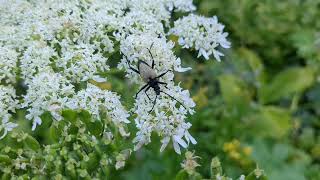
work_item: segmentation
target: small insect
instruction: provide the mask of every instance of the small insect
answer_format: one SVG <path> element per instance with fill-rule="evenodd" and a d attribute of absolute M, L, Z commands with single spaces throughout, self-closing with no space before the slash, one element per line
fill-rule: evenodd
<path fill-rule="evenodd" d="M 150 101 L 151 101 L 151 99 L 147 93 L 150 88 L 151 88 L 155 91 L 156 95 L 155 99 L 153 101 L 153 105 L 149 113 L 152 112 L 153 109 L 156 103 L 156 100 L 160 93 L 164 93 L 165 94 L 176 101 L 180 104 L 186 109 L 186 108 L 183 104 L 167 93 L 161 90 L 160 85 L 164 85 L 165 88 L 167 88 L 167 83 L 159 81 L 159 77 L 160 78 L 165 75 L 172 70 L 168 70 L 163 73 L 159 75 L 157 75 L 154 69 L 155 64 L 153 56 L 151 52 L 151 49 L 153 45 L 153 42 L 150 47 L 151 48 L 147 48 L 150 55 L 152 59 L 152 65 L 150 66 L 149 64 L 142 60 L 138 60 L 138 70 L 132 67 L 129 62 L 127 57 L 125 56 L 129 67 L 131 70 L 140 75 L 140 76 L 146 84 L 136 93 L 135 98 L 136 99 L 141 91 L 145 90 L 144 91 Z"/>

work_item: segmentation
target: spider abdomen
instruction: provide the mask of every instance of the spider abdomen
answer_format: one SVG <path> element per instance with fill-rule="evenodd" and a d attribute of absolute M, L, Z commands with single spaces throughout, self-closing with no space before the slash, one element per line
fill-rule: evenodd
<path fill-rule="evenodd" d="M 144 82 L 149 82 L 150 79 L 153 79 L 157 77 L 156 73 L 148 64 L 143 61 L 139 60 L 138 64 L 138 68 L 140 75 Z"/>

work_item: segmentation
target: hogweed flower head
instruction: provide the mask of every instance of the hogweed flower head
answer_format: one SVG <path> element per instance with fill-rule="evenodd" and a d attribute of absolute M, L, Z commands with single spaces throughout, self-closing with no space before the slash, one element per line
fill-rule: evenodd
<path fill-rule="evenodd" d="M 229 34 L 223 31 L 225 26 L 218 22 L 216 15 L 211 18 L 204 17 L 192 14 L 189 15 L 178 20 L 174 23 L 175 25 L 173 29 L 171 29 L 171 33 L 179 37 L 179 44 L 186 48 L 194 48 L 199 51 L 198 57 L 202 56 L 206 59 L 209 59 L 209 56 L 212 55 L 214 56 L 216 60 L 220 61 L 222 59 L 219 57 L 224 55 L 217 48 L 221 46 L 223 48 L 230 48 L 230 42 L 226 38 Z"/>
<path fill-rule="evenodd" d="M 63 119 L 62 112 L 67 109 L 89 112 L 94 119 L 103 120 L 107 119 L 115 125 L 122 136 L 127 136 L 131 133 L 126 132 L 126 124 L 130 123 L 130 114 L 122 104 L 120 96 L 110 90 L 103 90 L 90 82 L 108 82 L 108 72 L 111 68 L 110 61 L 118 61 L 117 67 L 124 70 L 128 79 L 133 83 L 141 86 L 145 83 L 139 74 L 135 73 L 130 67 L 137 68 L 138 60 L 143 61 L 150 65 L 154 60 L 155 65 L 153 70 L 155 74 L 167 73 L 158 79 L 167 85 L 160 87 L 163 92 L 158 95 L 151 89 L 145 93 L 140 93 L 131 109 L 138 130 L 133 141 L 135 151 L 151 142 L 151 134 L 156 132 L 161 138 L 161 144 L 160 152 L 164 150 L 170 142 L 177 153 L 181 154 L 181 148 L 187 148 L 190 143 L 196 144 L 196 140 L 188 133 L 192 125 L 186 121 L 187 117 L 193 114 L 195 105 L 188 90 L 183 89 L 180 84 L 174 82 L 175 72 L 184 73 L 192 68 L 182 66 L 182 60 L 175 55 L 174 48 L 179 45 L 185 48 L 194 48 L 207 59 L 212 55 L 219 61 L 222 54 L 218 48 L 230 48 L 230 43 L 226 40 L 227 34 L 223 30 L 224 26 L 218 22 L 216 17 L 207 18 L 193 14 L 177 19 L 172 27 L 172 12 L 192 13 L 196 9 L 191 0 L 110 0 L 106 1 L 98 0 L 52 0 L 44 1 L 38 0 L 30 1 L 0 0 L 0 27 L 0 85 L 1 89 L 0 116 L 2 122 L 0 126 L 5 134 L 17 125 L 10 121 L 12 114 L 18 108 L 26 110 L 26 119 L 33 121 L 32 130 L 42 123 L 41 117 L 45 112 L 49 112 L 54 120 L 59 121 Z M 18 86 L 27 92 L 16 97 L 13 89 Z M 172 34 L 177 35 L 180 41 L 176 42 L 168 40 Z M 104 133 L 111 137 L 116 137 L 111 134 L 110 129 L 106 128 Z M 148 112 L 153 105 L 152 99 L 156 99 L 152 113 Z M 121 58 L 116 59 L 116 54 L 120 54 Z"/>

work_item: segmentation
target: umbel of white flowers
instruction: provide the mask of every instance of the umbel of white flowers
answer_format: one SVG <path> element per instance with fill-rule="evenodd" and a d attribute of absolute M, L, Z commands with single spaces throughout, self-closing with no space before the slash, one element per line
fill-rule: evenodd
<path fill-rule="evenodd" d="M 171 140 L 174 150 L 180 154 L 180 147 L 187 148 L 189 143 L 196 144 L 195 140 L 188 131 L 192 125 L 186 121 L 188 114 L 193 114 L 195 104 L 190 97 L 189 91 L 181 88 L 179 84 L 174 83 L 174 72 L 184 72 L 192 68 L 181 68 L 181 59 L 174 54 L 173 48 L 179 44 L 183 47 L 197 50 L 205 59 L 209 59 L 212 54 L 218 61 L 223 54 L 218 48 L 229 48 L 230 44 L 226 38 L 228 34 L 223 31 L 224 26 L 218 22 L 217 17 L 206 18 L 192 13 L 196 8 L 191 0 L 56 0 L 34 0 L 30 1 L 12 0 L 0 0 L 0 125 L 1 139 L 17 125 L 12 117 L 16 109 L 23 108 L 27 110 L 26 119 L 32 121 L 32 130 L 42 123 L 41 115 L 45 112 L 50 112 L 53 118 L 58 121 L 62 119 L 61 113 L 63 109 L 85 110 L 98 119 L 102 119 L 101 114 L 107 114 L 123 136 L 131 135 L 125 129 L 130 113 L 122 106 L 119 95 L 107 90 L 103 90 L 88 82 L 106 82 L 106 76 L 100 76 L 110 69 L 108 64 L 109 58 L 112 54 L 120 52 L 122 56 L 117 67 L 126 71 L 126 78 L 140 86 L 144 83 L 138 74 L 134 73 L 129 66 L 137 68 L 138 59 L 150 64 L 154 58 L 155 65 L 154 70 L 157 74 L 172 70 L 159 79 L 167 84 L 166 93 L 171 95 L 174 99 L 162 94 L 158 96 L 154 109 L 151 113 L 147 113 L 153 103 L 148 97 L 155 99 L 154 91 L 140 94 L 137 98 L 131 112 L 136 115 L 134 120 L 138 131 L 133 141 L 135 151 L 151 141 L 151 135 L 154 131 L 160 136 L 162 145 L 160 149 L 162 152 Z M 15 91 L 16 79 L 23 79 L 27 94 L 17 97 Z M 171 27 L 172 12 L 182 12 L 189 15 L 176 20 Z M 172 35 L 178 36 L 178 43 L 174 43 L 167 38 Z M 75 88 L 78 83 L 84 84 L 82 89 Z M 114 47 L 119 44 L 120 50 Z M 182 106 L 176 100 L 181 101 Z"/>

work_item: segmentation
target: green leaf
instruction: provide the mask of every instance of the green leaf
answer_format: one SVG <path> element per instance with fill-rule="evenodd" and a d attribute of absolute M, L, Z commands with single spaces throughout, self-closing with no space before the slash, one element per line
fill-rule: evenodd
<path fill-rule="evenodd" d="M 261 88 L 259 90 L 259 99 L 260 99 L 262 103 L 268 103 L 276 101 L 282 98 L 290 96 L 295 93 L 300 93 L 302 92 L 312 85 L 315 79 L 313 69 L 309 68 L 291 68 L 287 70 L 282 72 L 275 76 L 275 77 L 271 82 L 267 84 L 263 84 Z"/>
<path fill-rule="evenodd" d="M 85 123 L 87 128 L 88 128 L 89 132 L 94 135 L 97 136 L 101 135 L 101 134 L 103 130 L 103 125 L 101 121 L 96 119 L 92 119 L 91 115 L 86 111 L 83 111 L 79 113 L 79 116 L 81 120 Z"/>
<path fill-rule="evenodd" d="M 274 106 L 265 106 L 260 108 L 258 112 L 256 112 L 250 116 L 248 117 L 249 125 L 255 133 L 256 134 L 263 137 L 281 138 L 287 135 L 292 126 L 292 124 L 291 120 L 292 120 L 289 110 L 281 108 Z"/>
<path fill-rule="evenodd" d="M 241 105 L 247 104 L 250 102 L 251 98 L 250 91 L 249 93 L 248 88 L 244 81 L 243 81 L 239 78 L 230 74 L 226 74 L 228 75 L 223 75 L 219 77 L 220 87 L 223 98 L 226 103 L 230 105 L 234 104 Z"/>
<path fill-rule="evenodd" d="M 29 148 L 35 151 L 38 151 L 40 148 L 41 147 L 39 143 L 36 139 L 29 135 L 27 135 L 26 139 L 23 141 L 24 145 L 28 148 Z"/>
<path fill-rule="evenodd" d="M 1 176 L 1 180 L 10 180 L 11 179 L 11 175 L 8 173 L 6 173 Z"/>
<path fill-rule="evenodd" d="M 87 169 L 89 172 L 93 171 L 98 168 L 100 160 L 96 154 L 95 153 L 91 153 L 87 156 L 89 156 L 89 161 L 87 163 Z"/>
<path fill-rule="evenodd" d="M 247 48 L 239 48 L 238 51 L 239 56 L 244 58 L 247 62 L 252 70 L 256 72 L 259 72 L 263 70 L 264 68 L 263 63 L 261 61 L 260 57 L 253 51 Z"/>
<path fill-rule="evenodd" d="M 93 121 L 95 122 L 91 122 L 87 124 L 87 125 L 89 132 L 95 136 L 100 136 L 103 130 L 103 126 L 101 121 L 97 120 Z"/>
<path fill-rule="evenodd" d="M 7 155 L 4 155 L 0 154 L 0 163 L 4 163 L 2 162 L 6 163 L 10 163 L 11 162 L 11 158 Z"/>
<path fill-rule="evenodd" d="M 63 115 L 64 119 L 73 123 L 76 122 L 77 116 L 77 112 L 72 110 L 65 110 L 62 112 L 62 117 Z"/>
<path fill-rule="evenodd" d="M 61 135 L 60 136 L 61 131 L 59 131 L 57 127 L 53 125 L 51 125 L 51 127 L 49 129 L 49 135 L 51 140 L 55 142 L 58 142 L 59 138 Z"/>

